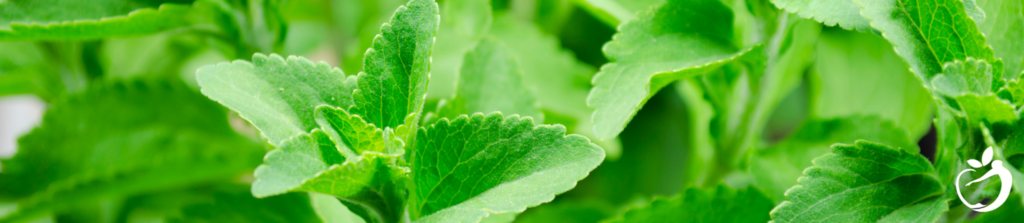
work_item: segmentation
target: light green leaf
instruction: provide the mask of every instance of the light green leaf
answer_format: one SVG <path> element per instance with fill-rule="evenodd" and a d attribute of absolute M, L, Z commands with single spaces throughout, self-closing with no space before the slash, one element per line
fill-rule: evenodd
<path fill-rule="evenodd" d="M 366 223 L 363 219 L 353 213 L 346 207 L 334 196 L 316 193 L 309 193 L 311 202 L 314 209 L 317 214 L 324 223 Z"/>
<path fill-rule="evenodd" d="M 0 40 L 72 40 L 93 39 L 118 36 L 128 36 L 149 34 L 192 25 L 199 21 L 200 10 L 192 6 L 171 3 L 161 4 L 150 2 L 124 0 L 80 1 L 72 0 L 33 0 L 29 1 L 8 1 L 0 2 Z"/>
<path fill-rule="evenodd" d="M 965 60 L 970 57 L 991 62 L 996 75 L 1002 74 L 1002 62 L 995 59 L 992 48 L 985 44 L 985 38 L 971 18 L 966 14 L 963 2 L 959 0 L 852 0 L 863 8 L 861 15 L 867 18 L 873 28 L 880 31 L 882 35 L 892 43 L 898 55 L 908 62 L 911 70 L 923 80 L 930 80 L 932 76 L 942 72 L 943 64 L 957 60 Z"/>
<path fill-rule="evenodd" d="M 0 54 L 0 96 L 23 94 L 34 94 L 45 100 L 49 100 L 63 93 L 64 89 L 64 85 L 60 82 L 58 72 L 54 67 L 51 62 L 44 57 L 44 52 L 38 43 L 30 42 L 0 42 L 0 48 L 6 53 Z"/>
<path fill-rule="evenodd" d="M 444 11 L 453 12 L 447 15 L 453 17 L 449 20 L 444 21 L 451 21 L 450 25 L 452 25 L 457 34 L 464 37 L 473 38 L 477 38 L 486 33 L 490 26 L 493 18 L 490 1 L 468 0 L 450 0 L 445 2 L 444 7 Z"/>
<path fill-rule="evenodd" d="M 616 27 L 620 24 L 637 18 L 637 13 L 665 3 L 667 0 L 583 0 L 578 2 L 587 10 L 596 17 L 612 27 Z"/>
<path fill-rule="evenodd" d="M 813 166 L 805 170 L 797 185 L 787 191 L 786 196 L 789 200 L 778 205 L 771 213 L 774 222 L 839 221 L 868 222 L 881 220 L 902 222 L 913 221 L 931 222 L 937 220 L 947 207 L 944 200 L 935 205 L 934 200 L 941 199 L 945 188 L 936 175 L 929 161 L 923 156 L 885 145 L 864 141 L 858 141 L 854 144 L 836 145 L 832 147 L 832 153 L 816 158 Z"/>
<path fill-rule="evenodd" d="M 496 16 L 490 34 L 508 46 L 509 51 L 518 63 L 523 75 L 523 82 L 537 98 L 544 113 L 548 114 L 545 120 L 545 124 L 563 124 L 568 128 L 570 133 L 580 134 L 595 139 L 593 124 L 590 117 L 594 110 L 586 105 L 586 99 L 591 87 L 590 80 L 595 71 L 593 68 L 577 60 L 571 51 L 561 48 L 558 38 L 544 33 L 533 23 L 517 20 L 510 14 Z M 617 157 L 621 152 L 621 146 L 617 138 L 607 140 L 593 140 L 604 149 L 610 159 Z M 568 117 L 560 121 L 560 117 Z"/>
<path fill-rule="evenodd" d="M 756 47 L 740 50 L 732 43 L 733 32 L 732 28 L 733 15 L 730 9 L 719 1 L 709 0 L 692 1 L 670 0 L 667 4 L 641 13 L 637 20 L 629 21 L 619 27 L 619 32 L 612 40 L 604 46 L 604 52 L 612 62 L 603 66 L 593 79 L 594 86 L 587 100 L 590 106 L 596 109 L 592 118 L 595 130 L 599 139 L 608 139 L 617 135 L 648 99 L 663 87 L 673 81 L 705 73 L 746 54 L 755 55 L 760 53 L 760 47 Z M 693 23 L 698 20 L 707 22 Z"/>
<path fill-rule="evenodd" d="M 1022 2 L 1018 0 L 982 0 L 977 3 L 984 11 L 988 18 L 978 25 L 980 30 L 985 35 L 986 41 L 993 49 L 996 58 L 1001 58 L 1004 63 L 1004 71 L 1001 76 L 1005 79 L 1016 79 L 1024 67 L 1024 41 L 1019 41 L 1024 39 L 1024 12 L 1022 12 Z"/>
<path fill-rule="evenodd" d="M 776 6 L 789 12 L 797 14 L 804 18 L 809 18 L 823 23 L 828 26 L 839 26 L 846 29 L 862 31 L 866 31 L 870 29 L 869 21 L 860 15 L 861 7 L 857 5 L 851 0 L 771 0 Z"/>
<path fill-rule="evenodd" d="M 993 78 L 993 71 L 992 66 L 986 61 L 967 57 L 966 61 L 958 60 L 943 65 L 943 73 L 937 74 L 931 79 L 931 85 L 937 92 L 954 97 L 969 93 L 981 95 L 985 95 L 995 91 L 994 86 L 1001 87 L 993 83 L 1001 80 Z"/>
<path fill-rule="evenodd" d="M 396 10 L 390 22 L 381 26 L 381 33 L 375 37 L 371 48 L 367 49 L 363 62 L 364 71 L 358 75 L 358 87 L 353 96 L 356 106 L 352 112 L 361 115 L 366 121 L 382 129 L 389 128 L 395 129 L 404 124 L 409 130 L 400 138 L 407 139 L 412 136 L 422 111 L 426 94 L 431 62 L 430 57 L 433 47 L 434 40 L 439 24 L 438 5 L 432 0 L 412 0 Z"/>
<path fill-rule="evenodd" d="M 669 199 L 659 198 L 646 205 L 626 212 L 621 216 L 607 222 L 764 222 L 770 220 L 768 213 L 774 204 L 766 197 L 753 187 L 740 190 L 736 190 L 723 186 L 712 189 L 705 189 L 689 188 L 678 195 Z"/>
<path fill-rule="evenodd" d="M 383 131 L 371 124 L 366 123 L 360 116 L 350 114 L 345 110 L 328 106 L 319 106 L 316 110 L 316 120 L 324 131 L 338 146 L 337 150 L 347 157 L 354 157 L 362 154 L 365 152 L 391 153 L 393 151 L 387 151 L 389 145 L 385 145 L 385 135 Z M 396 147 L 401 149 L 401 144 Z"/>
<path fill-rule="evenodd" d="M 332 166 L 327 170 L 304 182 L 297 190 L 322 193 L 335 196 L 353 212 L 368 222 L 398 222 L 401 217 L 405 207 L 406 183 L 407 175 L 410 169 L 396 165 L 398 157 L 378 154 L 379 153 L 365 153 L 356 160 L 339 165 Z"/>
<path fill-rule="evenodd" d="M 565 135 L 565 128 L 561 126 L 534 126 L 531 119 L 512 116 L 505 118 L 499 112 L 485 116 L 479 113 L 471 116 L 462 116 L 452 121 L 444 119 L 419 131 L 411 157 L 412 183 L 408 209 L 411 217 L 417 222 L 475 222 L 489 215 L 522 211 L 526 208 L 550 201 L 556 195 L 572 188 L 604 159 L 604 151 L 581 135 Z"/>
<path fill-rule="evenodd" d="M 968 94 L 956 97 L 956 101 L 959 103 L 959 107 L 963 110 L 967 117 L 972 123 L 976 123 L 986 121 L 990 123 L 1003 123 L 1010 124 L 1014 123 L 1019 119 L 1018 114 L 1015 110 L 1012 104 L 994 95 L 980 96 L 973 94 Z"/>
<path fill-rule="evenodd" d="M 1020 80 L 1012 80 L 1007 82 L 1006 86 L 1000 89 L 998 93 L 1001 98 L 1010 99 L 1015 106 L 1019 108 L 1024 107 L 1024 81 Z"/>
<path fill-rule="evenodd" d="M 369 222 L 396 222 L 403 207 L 403 180 L 408 170 L 395 164 L 397 157 L 370 152 L 346 159 L 341 156 L 330 137 L 318 130 L 314 130 L 310 135 L 302 134 L 285 141 L 279 148 L 268 153 L 265 158 L 265 163 L 256 169 L 255 174 L 256 179 L 252 187 L 253 196 L 262 198 L 294 191 L 307 191 L 332 195 L 339 198 L 353 212 Z"/>
<path fill-rule="evenodd" d="M 253 124 L 272 145 L 279 145 L 285 140 L 296 135 L 307 133 L 318 126 L 314 118 L 314 109 L 320 105 L 329 105 L 342 108 L 349 108 L 353 103 L 351 95 L 356 84 L 355 76 L 347 77 L 340 70 L 322 62 L 315 64 L 305 58 L 290 56 L 286 59 L 274 54 L 267 56 L 255 53 L 251 63 L 239 60 L 230 63 L 226 62 L 202 67 L 197 70 L 196 77 L 203 93 L 210 98 L 239 113 L 241 117 Z"/>
<path fill-rule="evenodd" d="M 44 116 L 41 126 L 19 140 L 19 150 L 13 158 L 3 161 L 4 172 L 0 173 L 0 198 L 18 199 L 18 212 L 3 217 L 7 220 L 30 219 L 52 212 L 58 213 L 84 205 L 88 206 L 102 200 L 116 199 L 139 193 L 189 186 L 198 183 L 231 179 L 255 166 L 264 151 L 259 145 L 235 133 L 229 126 L 226 113 L 221 107 L 181 84 L 152 81 L 129 81 L 125 82 L 99 83 L 92 85 L 82 93 L 70 95 L 52 104 Z"/>
<path fill-rule="evenodd" d="M 786 140 L 766 149 L 756 152 L 749 161 L 748 170 L 752 173 L 755 185 L 764 191 L 774 200 L 780 202 L 785 200 L 784 194 L 787 189 L 797 184 L 798 178 L 803 174 L 803 170 L 811 166 L 813 159 L 829 152 L 829 147 L 836 143 L 853 143 L 857 140 L 867 140 L 895 146 L 912 154 L 916 154 L 919 150 L 915 141 L 909 136 L 909 132 L 891 122 L 876 116 L 851 116 L 833 119 L 813 119 L 805 122 Z"/>
<path fill-rule="evenodd" d="M 919 138 L 925 134 L 931 125 L 933 104 L 932 97 L 906 65 L 893 51 L 892 46 L 881 37 L 868 33 L 833 29 L 823 31 L 817 45 L 815 65 L 808 78 L 811 112 L 811 116 L 824 119 L 860 115 L 875 115 L 892 122 L 898 126 L 910 130 L 910 138 Z"/>
<path fill-rule="evenodd" d="M 456 94 L 452 101 L 439 104 L 438 110 L 439 116 L 454 119 L 458 116 L 464 114 L 500 112 L 504 114 L 518 114 L 525 117 L 532 117 L 539 122 L 543 122 L 543 116 L 533 95 L 522 83 L 522 73 L 513 57 L 503 45 L 490 38 L 485 38 L 466 54 L 459 75 Z"/>
<path fill-rule="evenodd" d="M 462 65 L 466 52 L 472 48 L 480 39 L 488 33 L 493 19 L 490 1 L 470 0 L 453 0 L 442 3 L 441 8 L 441 24 L 437 33 L 434 52 L 432 57 L 430 81 L 428 85 L 428 99 L 437 99 L 450 98 L 455 94 L 458 72 Z"/>

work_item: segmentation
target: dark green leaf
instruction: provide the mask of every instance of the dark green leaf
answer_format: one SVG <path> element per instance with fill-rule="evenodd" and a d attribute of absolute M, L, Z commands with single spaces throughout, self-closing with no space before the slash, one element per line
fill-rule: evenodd
<path fill-rule="evenodd" d="M 131 81 L 91 85 L 85 92 L 69 96 L 51 105 L 44 117 L 41 126 L 19 140 L 19 152 L 12 158 L 4 161 L 4 171 L 0 176 L 1 197 L 18 199 L 19 211 L 7 218 L 32 218 L 51 211 L 58 212 L 80 205 L 91 205 L 96 201 L 156 190 L 186 186 L 200 182 L 230 179 L 255 166 L 264 150 L 251 141 L 235 133 L 229 126 L 224 110 L 201 95 L 178 83 Z"/>

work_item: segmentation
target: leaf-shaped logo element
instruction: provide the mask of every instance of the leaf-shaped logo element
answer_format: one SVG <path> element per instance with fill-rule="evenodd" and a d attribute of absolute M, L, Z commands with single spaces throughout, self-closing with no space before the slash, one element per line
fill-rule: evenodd
<path fill-rule="evenodd" d="M 975 168 L 979 168 L 983 167 L 983 164 L 977 160 L 973 159 L 971 159 L 966 162 L 972 167 Z"/>
<path fill-rule="evenodd" d="M 981 161 L 983 166 L 986 165 L 990 164 L 993 159 L 993 151 L 992 147 L 989 147 L 983 152 L 982 157 L 982 161 Z"/>

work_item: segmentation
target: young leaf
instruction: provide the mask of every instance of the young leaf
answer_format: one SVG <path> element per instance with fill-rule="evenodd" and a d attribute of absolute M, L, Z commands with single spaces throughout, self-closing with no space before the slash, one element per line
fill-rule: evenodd
<path fill-rule="evenodd" d="M 491 35 L 507 46 L 509 51 L 518 63 L 523 75 L 523 83 L 536 97 L 544 113 L 554 117 L 560 116 L 569 118 L 564 121 L 548 118 L 545 123 L 552 124 L 563 124 L 568 128 L 570 133 L 577 133 L 592 139 L 596 138 L 591 117 L 593 110 L 586 104 L 587 96 L 591 88 L 590 80 L 595 72 L 593 68 L 575 59 L 571 51 L 561 48 L 558 38 L 544 33 L 540 28 L 533 23 L 519 20 L 510 14 L 504 14 L 496 17 L 490 31 Z M 617 138 L 593 141 L 605 149 L 609 158 L 617 157 L 622 151 Z"/>
<path fill-rule="evenodd" d="M 363 64 L 365 70 L 358 75 L 358 87 L 353 96 L 356 106 L 353 113 L 360 114 L 368 122 L 382 129 L 389 128 L 395 129 L 404 124 L 410 130 L 415 129 L 421 113 L 426 94 L 431 61 L 430 56 L 433 49 L 434 38 L 439 25 L 438 5 L 432 0 L 412 0 L 396 10 L 390 22 L 381 26 L 381 33 L 375 37 L 371 48 L 366 51 Z M 410 139 L 403 135 L 403 139 Z"/>
<path fill-rule="evenodd" d="M 1015 0 L 984 0 L 977 3 L 984 11 L 987 17 L 982 23 L 978 24 L 979 28 L 984 35 L 988 44 L 992 46 L 996 58 L 1001 58 L 1004 63 L 1004 71 L 1002 75 L 1003 79 L 1017 79 L 1022 70 L 1024 63 L 1024 41 L 1020 41 L 1024 36 L 1024 11 L 1022 11 L 1023 2 Z"/>
<path fill-rule="evenodd" d="M 916 155 L 919 148 L 910 136 L 908 131 L 887 120 L 874 116 L 851 116 L 832 119 L 822 119 L 816 118 L 805 122 L 787 139 L 769 148 L 757 151 L 749 161 L 748 169 L 752 174 L 755 185 L 765 192 L 769 197 L 776 201 L 785 201 L 784 193 L 787 189 L 797 184 L 797 179 L 802 175 L 802 171 L 811 166 L 814 158 L 828 153 L 831 145 L 837 143 L 853 143 L 857 140 L 867 140 L 887 144 Z"/>
<path fill-rule="evenodd" d="M 861 15 L 869 20 L 872 27 L 880 31 L 885 38 L 895 47 L 896 51 L 903 59 L 909 63 L 911 70 L 923 80 L 930 80 L 932 76 L 942 72 L 943 64 L 957 60 L 965 60 L 970 57 L 991 62 L 996 75 L 1002 74 L 1002 62 L 995 59 L 992 48 L 985 44 L 985 38 L 976 25 L 973 19 L 966 13 L 963 2 L 958 0 L 852 0 L 863 8 Z"/>
<path fill-rule="evenodd" d="M 0 2 L 0 40 L 73 40 L 94 39 L 107 37 L 128 36 L 149 34 L 192 25 L 198 21 L 199 10 L 192 6 L 171 3 L 159 4 L 141 1 L 121 0 L 86 1 L 66 0 L 34 0 L 32 1 L 8 1 Z"/>
<path fill-rule="evenodd" d="M 370 152 L 346 159 L 341 156 L 328 136 L 318 130 L 314 130 L 310 135 L 302 134 L 285 141 L 279 147 L 266 155 L 264 164 L 257 168 L 255 172 L 256 181 L 252 184 L 252 192 L 254 196 L 262 198 L 294 191 L 306 191 L 327 194 L 337 197 L 350 208 L 352 212 L 371 222 L 396 222 L 403 207 L 403 180 L 408 170 L 395 164 L 397 157 Z"/>
<path fill-rule="evenodd" d="M 817 43 L 815 63 L 807 81 L 809 88 L 811 116 L 825 119 L 861 115 L 876 115 L 910 131 L 911 138 L 919 138 L 928 132 L 932 119 L 933 102 L 932 96 L 893 50 L 892 46 L 881 37 L 876 35 L 838 29 L 827 29 L 822 32 L 821 37 Z"/>
<path fill-rule="evenodd" d="M 286 59 L 274 54 L 268 56 L 254 53 L 252 63 L 240 60 L 229 63 L 226 62 L 202 67 L 197 70 L 196 77 L 203 93 L 210 98 L 239 113 L 241 117 L 253 124 L 272 145 L 280 145 L 282 141 L 300 134 L 305 134 L 317 127 L 313 110 L 320 105 L 328 105 L 347 109 L 354 104 L 351 96 L 356 84 L 355 76 L 346 78 L 339 68 L 332 68 L 324 62 L 315 64 L 305 58 L 290 56 Z"/>
<path fill-rule="evenodd" d="M 935 221 L 947 207 L 946 202 L 941 198 L 945 189 L 936 175 L 929 161 L 922 156 L 885 145 L 864 141 L 858 141 L 854 144 L 834 145 L 831 153 L 814 159 L 814 166 L 806 169 L 798 184 L 787 191 L 786 196 L 789 200 L 778 205 L 771 213 L 774 222 L 839 221 L 869 222 L 882 220 L 899 222 L 914 221 Z"/>
<path fill-rule="evenodd" d="M 642 207 L 625 212 L 622 216 L 607 222 L 747 222 L 764 222 L 770 220 L 768 213 L 774 205 L 770 200 L 753 187 L 740 190 L 736 190 L 723 186 L 712 189 L 687 188 L 683 193 L 668 199 L 658 198 Z"/>
<path fill-rule="evenodd" d="M 443 119 L 431 126 L 419 130 L 411 155 L 412 185 L 409 201 L 409 215 L 418 222 L 475 222 L 488 215 L 523 211 L 527 207 L 550 201 L 556 195 L 572 188 L 604 159 L 604 151 L 580 135 L 567 135 L 563 126 L 534 126 L 531 119 L 512 116 L 505 118 L 499 112 L 485 116 L 479 113 L 471 116 L 462 116 L 452 121 Z"/>
<path fill-rule="evenodd" d="M 4 172 L 0 176 L 0 197 L 18 199 L 18 210 L 5 220 L 28 219 L 50 212 L 58 213 L 82 205 L 90 205 L 100 200 L 115 198 L 156 190 L 181 187 L 203 182 L 232 178 L 256 165 L 263 152 L 261 147 L 231 130 L 226 117 L 222 108 L 182 84 L 151 81 L 127 81 L 92 85 L 82 93 L 68 96 L 50 106 L 40 126 L 19 140 L 19 150 L 13 158 L 3 161 Z"/>
<path fill-rule="evenodd" d="M 539 121 L 544 120 L 533 95 L 522 83 L 522 73 L 514 59 L 503 45 L 490 38 L 484 38 L 475 47 L 466 54 L 459 75 L 459 80 L 455 97 L 452 101 L 440 104 L 438 109 L 439 116 L 454 119 L 458 116 L 463 114 L 501 112 L 508 114 L 518 114 L 525 117 L 532 117 Z"/>
<path fill-rule="evenodd" d="M 852 30 L 865 31 L 870 30 L 869 21 L 860 15 L 861 7 L 857 5 L 851 0 L 771 0 L 777 7 L 784 9 L 788 12 L 797 14 L 804 18 L 810 18 L 823 23 L 828 26 L 834 26 L 838 25 L 843 28 Z"/>
<path fill-rule="evenodd" d="M 622 25 L 613 40 L 604 46 L 604 52 L 612 62 L 603 66 L 593 79 L 594 86 L 587 100 L 590 106 L 596 109 L 592 116 L 595 131 L 599 139 L 608 139 L 617 135 L 650 97 L 664 86 L 676 80 L 702 74 L 714 69 L 747 53 L 754 54 L 760 53 L 757 47 L 740 50 L 733 44 L 732 10 L 719 1 L 709 0 L 670 0 L 667 4 L 641 13 L 637 20 L 629 21 Z M 693 23 L 698 20 L 707 22 Z"/>

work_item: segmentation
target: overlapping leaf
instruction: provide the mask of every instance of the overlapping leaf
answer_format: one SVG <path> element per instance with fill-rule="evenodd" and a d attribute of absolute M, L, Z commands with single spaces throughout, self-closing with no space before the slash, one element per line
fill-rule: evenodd
<path fill-rule="evenodd" d="M 370 123 L 380 128 L 388 128 L 397 129 L 400 125 L 407 124 L 408 132 L 402 138 L 410 139 L 412 130 L 416 128 L 426 95 L 431 62 L 430 58 L 436 33 L 439 25 L 438 6 L 433 0 L 413 0 L 397 9 L 390 22 L 383 25 L 380 34 L 375 37 L 371 48 L 367 50 L 363 62 L 364 71 L 358 75 L 358 87 L 353 96 L 356 106 L 353 112 L 361 115 Z"/>
<path fill-rule="evenodd" d="M 978 25 L 981 32 L 985 35 L 986 41 L 993 48 L 995 57 L 1001 58 L 1004 63 L 1004 72 L 1000 75 L 1005 79 L 1017 79 L 1022 70 L 1024 63 L 1024 41 L 1020 41 L 1024 36 L 1024 11 L 1022 11 L 1023 2 L 1012 0 L 975 0 L 986 15 L 986 19 Z"/>
<path fill-rule="evenodd" d="M 872 27 L 879 31 L 896 48 L 896 53 L 909 63 L 911 70 L 923 80 L 928 81 L 933 76 L 942 72 L 943 64 L 959 60 L 965 60 L 970 57 L 989 62 L 993 67 L 994 74 L 999 76 L 1002 72 L 1002 62 L 995 59 L 993 51 L 985 42 L 985 38 L 966 11 L 963 2 L 958 0 L 852 0 L 863 8 L 861 15 L 868 19 Z"/>
<path fill-rule="evenodd" d="M 581 2 L 586 10 L 590 11 L 593 15 L 607 24 L 614 27 L 620 24 L 637 18 L 637 13 L 648 10 L 650 8 L 659 5 L 664 4 L 667 0 L 585 0 Z"/>
<path fill-rule="evenodd" d="M 797 179 L 803 174 L 803 170 L 812 165 L 812 160 L 829 152 L 829 147 L 836 143 L 853 143 L 857 140 L 866 140 L 888 144 L 910 153 L 916 153 L 919 149 L 915 141 L 911 139 L 908 131 L 895 125 L 891 122 L 876 116 L 851 116 L 833 119 L 814 119 L 807 121 L 788 138 L 784 141 L 767 149 L 759 151 L 750 159 L 748 169 L 752 173 L 755 184 L 764 191 L 774 200 L 779 201 L 785 200 L 784 193 L 787 189 L 797 184 Z"/>
<path fill-rule="evenodd" d="M 816 158 L 813 166 L 805 170 L 798 184 L 787 191 L 786 196 L 789 200 L 780 204 L 770 213 L 774 222 L 842 221 L 864 222 L 873 221 L 896 222 L 919 221 L 935 221 L 948 208 L 942 196 L 945 189 L 935 174 L 930 162 L 922 156 L 885 145 L 864 141 L 858 141 L 854 144 L 836 145 L 832 147 L 832 153 Z"/>
<path fill-rule="evenodd" d="M 754 188 L 749 188 L 737 190 L 722 186 L 707 190 L 692 188 L 687 189 L 677 196 L 667 199 L 659 198 L 644 206 L 627 211 L 622 216 L 608 222 L 748 222 L 764 222 L 770 220 L 768 213 L 774 205 L 767 197 Z"/>
<path fill-rule="evenodd" d="M 910 131 L 911 139 L 923 136 L 931 125 L 933 105 L 932 96 L 909 70 L 906 65 L 894 52 L 892 46 L 879 36 L 868 33 L 832 29 L 823 31 L 817 45 L 815 65 L 809 79 L 811 115 L 818 118 L 836 118 L 859 115 L 876 115 Z"/>
<path fill-rule="evenodd" d="M 860 15 L 861 8 L 851 0 L 771 0 L 776 6 L 789 12 L 797 14 L 805 18 L 810 18 L 829 26 L 839 26 L 845 29 L 849 29 L 862 31 L 866 31 L 870 29 L 869 21 Z"/>
<path fill-rule="evenodd" d="M 8 199 L 19 199 L 18 211 L 6 218 L 26 220 L 48 212 L 59 212 L 78 205 L 88 205 L 101 199 L 117 198 L 149 191 L 186 186 L 200 182 L 230 179 L 256 165 L 264 149 L 230 129 L 226 116 L 220 107 L 179 83 L 130 81 L 93 85 L 81 94 L 72 95 L 52 105 L 45 115 L 41 126 L 19 140 L 19 151 L 13 158 L 4 161 L 4 171 L 0 176 L 1 196 Z"/>
<path fill-rule="evenodd" d="M 604 151 L 580 135 L 567 135 L 563 126 L 534 126 L 531 119 L 516 116 L 504 117 L 498 112 L 485 116 L 478 113 L 471 116 L 463 116 L 451 121 L 443 119 L 431 126 L 420 130 L 411 156 L 412 182 L 409 204 L 410 216 L 418 222 L 474 222 L 491 214 L 519 212 L 530 206 L 534 206 L 552 200 L 555 194 L 561 193 L 575 186 L 576 182 L 584 177 L 604 159 Z"/>
<path fill-rule="evenodd" d="M 518 114 L 525 117 L 532 117 L 539 122 L 543 121 L 543 116 L 533 95 L 522 83 L 522 72 L 512 56 L 504 46 L 490 38 L 482 40 L 466 54 L 459 76 L 455 98 L 451 101 L 439 105 L 439 116 L 454 119 L 458 116 L 464 114 L 500 112 L 506 114 Z"/>
<path fill-rule="evenodd" d="M 71 0 L 34 0 L 30 1 L 8 1 L 0 2 L 0 40 L 70 40 L 93 39 L 108 37 L 140 35 L 149 34 L 187 26 L 197 23 L 200 19 L 200 11 L 192 6 L 182 4 L 127 0 L 80 1 Z"/>
<path fill-rule="evenodd" d="M 202 67 L 197 70 L 196 77 L 203 93 L 212 99 L 237 112 L 256 127 L 272 145 L 280 145 L 282 141 L 299 134 L 307 133 L 317 127 L 313 111 L 318 105 L 329 105 L 342 108 L 348 108 L 353 105 L 352 94 L 356 84 L 355 76 L 347 77 L 338 69 L 333 69 L 324 62 L 315 64 L 305 58 L 289 56 L 287 60 L 277 55 L 266 56 L 261 54 L 254 54 L 252 63 L 241 60 Z"/>
<path fill-rule="evenodd" d="M 641 13 L 637 20 L 630 21 L 622 25 L 613 40 L 604 46 L 604 52 L 612 62 L 603 66 L 593 79 L 594 86 L 587 100 L 590 106 L 596 109 L 592 118 L 599 139 L 607 139 L 616 136 L 650 97 L 664 86 L 676 80 L 701 74 L 717 68 L 724 64 L 745 54 L 755 54 L 760 53 L 757 47 L 740 50 L 734 43 L 732 25 L 733 17 L 732 10 L 719 1 L 703 0 L 671 0 L 664 5 Z"/>

